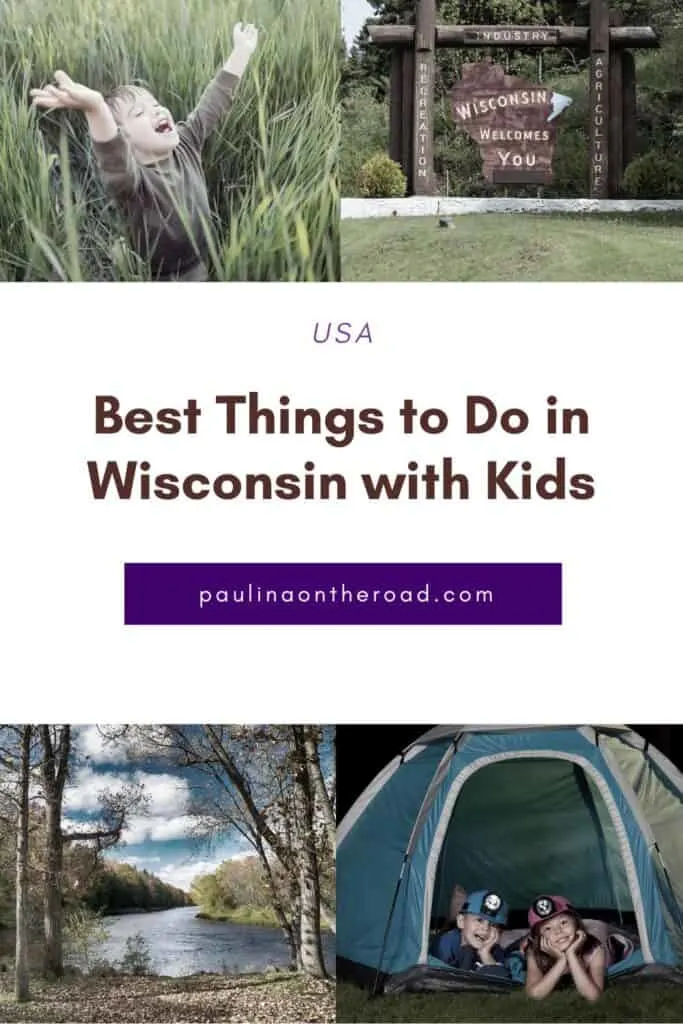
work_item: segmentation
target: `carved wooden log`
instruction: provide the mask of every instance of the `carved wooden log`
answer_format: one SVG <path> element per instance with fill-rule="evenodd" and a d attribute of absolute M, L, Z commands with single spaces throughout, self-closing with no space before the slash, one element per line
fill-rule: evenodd
<path fill-rule="evenodd" d="M 518 49 L 552 46 L 589 46 L 590 29 L 586 27 L 562 26 L 555 27 L 524 25 L 500 26 L 470 26 L 436 25 L 436 47 L 475 47 L 494 46 Z M 659 39 L 654 29 L 647 26 L 614 26 L 609 29 L 609 43 L 614 46 L 634 48 L 655 48 L 659 46 Z M 403 25 L 374 25 L 368 27 L 371 42 L 380 47 L 413 46 L 415 38 L 415 27 Z"/>
<path fill-rule="evenodd" d="M 420 0 L 417 9 L 415 32 L 415 53 L 413 127 L 413 158 L 412 177 L 414 195 L 432 195 L 434 191 L 433 178 L 433 110 L 436 30 L 436 0 Z"/>
<path fill-rule="evenodd" d="M 603 199 L 609 198 L 610 181 L 609 174 L 609 116 L 610 112 L 609 69 L 610 58 L 609 19 L 610 15 L 607 0 L 592 0 L 591 7 L 590 41 L 591 53 L 590 59 L 589 186 L 590 198 Z"/>
<path fill-rule="evenodd" d="M 414 53 L 410 50 L 404 50 L 402 54 L 403 60 L 402 86 L 403 94 L 402 104 L 401 165 L 407 178 L 407 186 L 408 194 L 413 194 L 414 185 L 412 172 L 413 168 L 413 150 L 414 146 L 413 133 L 414 68 Z"/>

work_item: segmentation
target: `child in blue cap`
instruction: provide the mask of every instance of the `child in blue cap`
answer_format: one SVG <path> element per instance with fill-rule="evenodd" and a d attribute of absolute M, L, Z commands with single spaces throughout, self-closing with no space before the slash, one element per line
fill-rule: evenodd
<path fill-rule="evenodd" d="M 500 945 L 500 937 L 507 922 L 508 908 L 505 902 L 497 892 L 490 890 L 480 890 L 470 893 L 456 918 L 457 927 L 437 937 L 431 947 L 431 954 L 451 966 L 464 970 L 485 970 L 487 974 L 509 977 L 510 972 L 505 962 L 505 954 Z"/>

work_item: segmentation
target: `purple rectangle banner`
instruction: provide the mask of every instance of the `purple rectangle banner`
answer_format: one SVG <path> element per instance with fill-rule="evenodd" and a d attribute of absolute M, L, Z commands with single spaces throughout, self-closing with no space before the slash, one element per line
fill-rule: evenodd
<path fill-rule="evenodd" d="M 124 621 L 126 625 L 324 625 L 467 625 L 562 625 L 562 566 L 558 563 L 231 563 L 227 564 L 163 563 L 127 563 L 124 568 Z"/>

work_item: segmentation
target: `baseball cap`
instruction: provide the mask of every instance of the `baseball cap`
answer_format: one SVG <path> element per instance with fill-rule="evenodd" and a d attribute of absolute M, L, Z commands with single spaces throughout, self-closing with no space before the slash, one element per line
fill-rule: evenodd
<path fill-rule="evenodd" d="M 528 912 L 528 922 L 530 927 L 533 927 L 540 922 L 549 920 L 565 912 L 571 912 L 575 913 L 574 909 L 570 902 L 564 897 L 555 895 L 551 896 L 544 895 L 537 898 L 531 907 Z"/>
<path fill-rule="evenodd" d="M 461 913 L 474 915 L 487 918 L 494 924 L 503 926 L 507 923 L 508 911 L 507 905 L 499 894 L 491 890 L 479 890 L 469 894 L 461 909 Z"/>

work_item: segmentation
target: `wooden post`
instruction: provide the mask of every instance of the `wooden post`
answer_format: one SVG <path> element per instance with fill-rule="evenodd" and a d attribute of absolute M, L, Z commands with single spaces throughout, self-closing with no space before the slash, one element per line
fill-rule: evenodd
<path fill-rule="evenodd" d="M 624 51 L 622 58 L 623 135 L 622 151 L 624 171 L 635 157 L 637 145 L 636 98 L 636 79 L 635 56 L 631 51 Z"/>
<path fill-rule="evenodd" d="M 391 55 L 390 78 L 390 115 L 389 138 L 389 152 L 392 160 L 401 163 L 402 157 L 402 132 L 403 122 L 402 111 L 403 89 L 403 53 L 401 49 L 393 48 Z"/>
<path fill-rule="evenodd" d="M 415 194 L 415 188 L 413 172 L 413 137 L 414 81 L 415 61 L 412 49 L 403 49 L 402 54 L 402 90 L 403 94 L 402 103 L 401 154 L 400 162 L 407 179 L 407 191 L 409 195 Z"/>
<path fill-rule="evenodd" d="M 609 197 L 609 139 L 608 132 L 610 109 L 609 98 L 609 65 L 610 53 L 609 12 L 607 0 L 591 0 L 590 19 L 590 109 L 589 190 L 590 197 L 600 199 Z"/>
<path fill-rule="evenodd" d="M 414 67 L 413 170 L 413 192 L 417 195 L 434 195 L 433 144 L 433 104 L 436 36 L 436 0 L 417 0 L 416 13 Z"/>
<path fill-rule="evenodd" d="M 609 155 L 609 198 L 617 198 L 621 189 L 624 168 L 623 157 L 623 77 L 622 73 L 623 61 L 623 50 L 611 44 L 609 56 L 609 108 L 610 114 L 608 131 L 609 147 L 608 151 Z M 610 26 L 620 26 L 623 22 L 623 14 L 619 11 L 611 11 L 610 16 Z"/>

